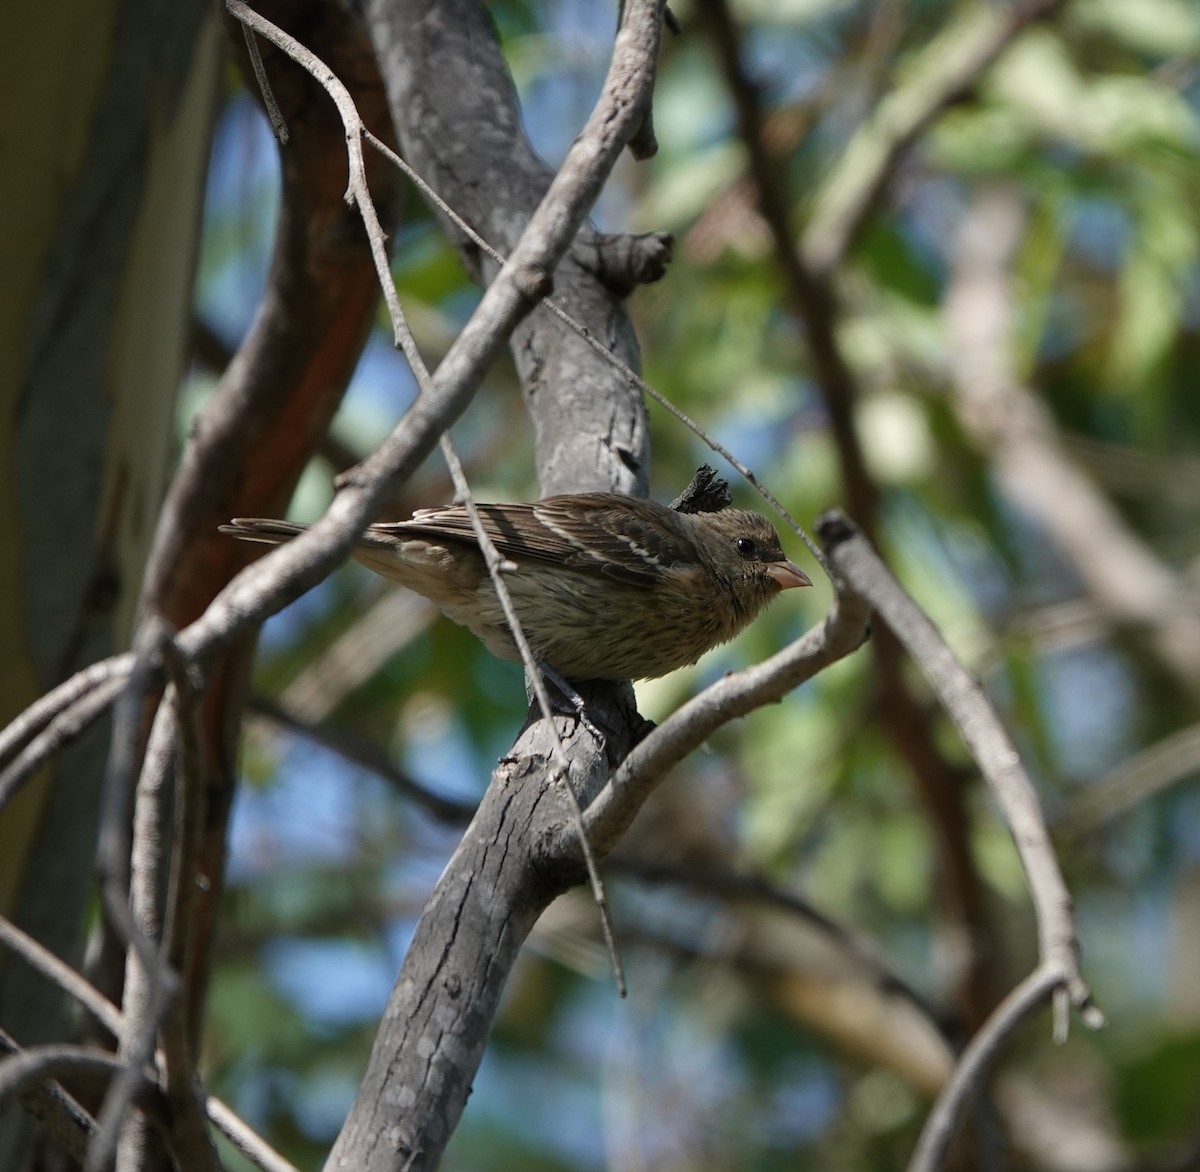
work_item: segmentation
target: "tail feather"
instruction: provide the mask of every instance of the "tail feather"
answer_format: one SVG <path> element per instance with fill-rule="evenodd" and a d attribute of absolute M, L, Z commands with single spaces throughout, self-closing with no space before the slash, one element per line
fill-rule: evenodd
<path fill-rule="evenodd" d="M 305 530 L 306 526 L 301 524 L 265 518 L 233 518 L 230 524 L 218 526 L 219 531 L 239 539 L 273 545 L 283 544 Z"/>

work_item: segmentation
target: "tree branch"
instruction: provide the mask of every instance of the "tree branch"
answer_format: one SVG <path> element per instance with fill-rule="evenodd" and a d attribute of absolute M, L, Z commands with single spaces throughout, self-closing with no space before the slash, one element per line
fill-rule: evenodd
<path fill-rule="evenodd" d="M 851 538 L 834 545 L 830 558 L 854 589 L 867 599 L 927 676 L 944 709 L 955 722 L 999 805 L 1012 835 L 1025 873 L 1038 921 L 1039 946 L 1043 964 L 1056 971 L 1075 1008 L 1088 1010 L 1091 995 L 1078 969 L 1078 942 L 1069 894 L 1059 869 L 1035 790 L 1021 764 L 1020 756 L 977 679 L 971 676 L 952 652 L 934 625 L 908 595 L 865 540 Z M 834 513 L 822 519 L 824 526 L 850 523 Z"/>
<path fill-rule="evenodd" d="M 1054 963 L 1044 963 L 1022 981 L 996 1009 L 972 1039 L 960 1057 L 952 1075 L 930 1113 L 908 1166 L 908 1172 L 936 1172 L 944 1166 L 950 1142 L 961 1119 L 974 1096 L 978 1094 L 985 1078 L 1000 1049 L 1021 1023 L 1062 986 L 1070 974 Z"/>
<path fill-rule="evenodd" d="M 362 7 L 382 65 L 403 157 L 422 178 L 421 192 L 447 230 L 468 272 L 480 283 L 488 282 L 499 267 L 491 250 L 479 246 L 471 236 L 477 232 L 496 252 L 512 254 L 528 217 L 551 188 L 553 172 L 535 153 L 522 127 L 517 100 L 488 12 L 477 0 L 366 0 Z M 545 314 L 533 314 L 513 331 L 511 347 L 535 430 L 539 480 L 543 493 L 603 490 L 646 496 L 648 459 L 644 408 L 637 390 Z M 662 271 L 667 244 L 651 236 L 645 246 L 630 243 L 630 263 L 617 266 L 613 243 L 581 220 L 568 253 L 553 273 L 556 300 L 630 367 L 640 365 L 636 336 L 614 290 L 640 275 L 651 279 Z M 617 39 L 649 33 L 632 5 L 623 14 Z M 602 257 L 621 270 L 615 280 L 595 279 Z M 636 121 L 643 124 L 650 109 L 650 94 L 637 94 Z M 605 84 L 623 108 L 633 97 L 616 95 L 612 73 Z M 583 136 L 596 133 L 594 119 Z M 651 48 L 657 57 L 657 32 Z"/>
<path fill-rule="evenodd" d="M 728 721 L 775 701 L 825 667 L 859 648 L 867 637 L 870 606 L 857 587 L 840 574 L 834 578 L 835 594 L 833 606 L 823 623 L 768 660 L 721 679 L 673 712 L 670 717 L 641 740 L 587 809 L 585 821 L 589 839 L 602 855 L 613 848 L 644 802 L 668 771 Z M 839 528 L 817 526 L 827 557 L 845 536 Z"/>
<path fill-rule="evenodd" d="M 121 1036 L 125 1029 L 124 1014 L 80 975 L 14 924 L 0 916 L 0 941 L 69 995 L 114 1036 Z M 275 1152 L 222 1101 L 212 1096 L 204 1096 L 204 1108 L 210 1120 L 249 1160 L 267 1172 L 297 1172 L 294 1167 Z M 95 1123 L 88 1117 L 89 1124 L 88 1139 L 95 1132 Z M 14 1042 L 10 1049 L 14 1053 L 19 1052 Z"/>
<path fill-rule="evenodd" d="M 830 434 L 837 451 L 846 508 L 869 542 L 879 543 L 880 492 L 865 462 L 855 410 L 862 394 L 858 379 L 843 349 L 840 329 L 842 314 L 833 273 L 812 268 L 794 239 L 791 202 L 784 173 L 766 146 L 765 122 L 759 94 L 743 67 L 739 29 L 725 0 L 705 0 L 698 10 L 704 18 L 737 112 L 739 134 L 746 148 L 759 206 L 775 244 L 774 255 L 784 278 L 791 311 L 805 331 L 812 372 L 827 407 Z M 907 764 L 935 831 L 944 883 L 937 885 L 961 942 L 962 970 L 958 980 L 958 1010 L 969 1026 L 979 1023 L 994 1002 L 997 968 L 985 945 L 993 936 L 981 879 L 970 848 L 970 819 L 959 774 L 938 750 L 932 724 L 933 712 L 912 696 L 901 669 L 902 654 L 887 630 L 883 630 L 872 646 L 878 668 L 880 701 L 878 709 L 890 738 Z"/>
<path fill-rule="evenodd" d="M 444 797 L 430 790 L 412 777 L 395 767 L 385 753 L 363 740 L 338 729 L 306 722 L 286 708 L 262 697 L 254 697 L 248 705 L 249 713 L 263 722 L 288 731 L 336 753 L 352 764 L 376 774 L 438 821 L 450 825 L 464 826 L 477 810 L 477 804 Z"/>

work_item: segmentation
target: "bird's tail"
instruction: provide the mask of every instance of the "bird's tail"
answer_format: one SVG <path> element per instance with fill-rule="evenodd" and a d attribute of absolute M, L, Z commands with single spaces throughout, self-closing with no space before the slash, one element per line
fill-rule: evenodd
<path fill-rule="evenodd" d="M 220 532 L 242 540 L 264 543 L 274 545 L 283 544 L 304 531 L 307 526 L 301 524 L 278 520 L 259 518 L 233 518 L 230 524 L 218 526 Z"/>

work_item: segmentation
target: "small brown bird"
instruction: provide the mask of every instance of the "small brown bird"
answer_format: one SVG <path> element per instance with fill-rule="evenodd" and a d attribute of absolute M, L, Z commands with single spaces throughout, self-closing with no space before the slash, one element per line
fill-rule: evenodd
<path fill-rule="evenodd" d="M 477 505 L 482 523 L 502 556 L 517 567 L 504 576 L 518 618 L 535 657 L 569 680 L 655 678 L 693 663 L 711 648 L 732 639 L 784 589 L 812 585 L 806 574 L 786 559 L 775 529 L 764 517 L 749 511 L 682 512 L 656 503 L 615 494 L 589 493 L 549 497 L 532 503 Z M 364 565 L 435 602 L 450 619 L 469 628 L 497 657 L 520 661 L 464 506 L 418 510 L 409 521 L 370 525 L 353 556 Z M 221 531 L 245 540 L 280 544 L 299 534 L 305 526 L 285 521 L 237 518 Z"/>

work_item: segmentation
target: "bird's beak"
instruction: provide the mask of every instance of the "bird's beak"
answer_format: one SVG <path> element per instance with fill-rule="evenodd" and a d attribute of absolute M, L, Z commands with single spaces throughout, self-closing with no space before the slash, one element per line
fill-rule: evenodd
<path fill-rule="evenodd" d="M 787 560 L 772 562 L 767 567 L 767 572 L 781 590 L 792 588 L 812 586 L 812 582 L 807 575 L 791 562 Z"/>

